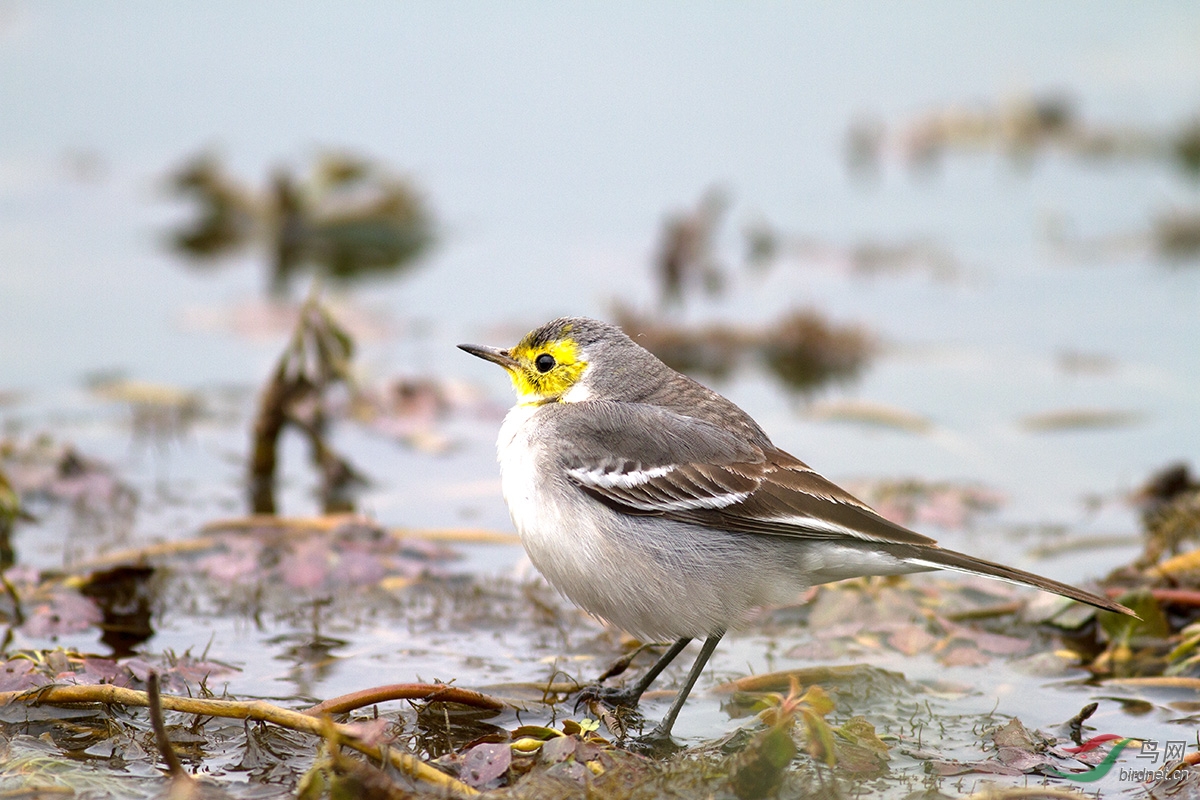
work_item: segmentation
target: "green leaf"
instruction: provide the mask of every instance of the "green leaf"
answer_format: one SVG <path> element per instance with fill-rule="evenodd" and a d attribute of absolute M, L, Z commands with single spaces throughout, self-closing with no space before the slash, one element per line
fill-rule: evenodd
<path fill-rule="evenodd" d="M 1142 637 L 1163 639 L 1170 636 L 1170 627 L 1157 601 L 1149 592 L 1139 591 L 1125 594 L 1118 600 L 1140 616 L 1141 620 L 1114 612 L 1102 611 L 1098 613 L 1098 619 L 1103 629 L 1112 641 L 1117 642 L 1127 641 L 1134 637 Z"/>

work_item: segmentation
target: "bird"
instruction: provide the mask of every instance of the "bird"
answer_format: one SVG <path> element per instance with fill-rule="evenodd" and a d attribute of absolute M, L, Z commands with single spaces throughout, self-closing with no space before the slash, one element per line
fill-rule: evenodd
<path fill-rule="evenodd" d="M 597 690 L 594 696 L 616 705 L 635 707 L 650 684 L 695 638 L 704 640 L 699 654 L 662 721 L 643 740 L 650 745 L 671 742 L 671 730 L 687 698 L 726 630 L 746 623 L 759 608 L 787 603 L 812 586 L 860 576 L 893 575 L 947 569 L 1024 584 L 1113 612 L 1137 616 L 1121 604 L 1058 581 L 940 547 L 935 540 L 894 523 L 775 444 L 751 416 L 725 397 L 671 368 L 612 324 L 586 317 L 562 317 L 531 331 L 510 349 L 462 343 L 459 349 L 505 368 L 518 397 L 499 429 L 497 448 L 503 496 L 528 558 L 552 586 L 582 609 L 643 640 L 674 642 L 641 678 L 625 690 Z"/>

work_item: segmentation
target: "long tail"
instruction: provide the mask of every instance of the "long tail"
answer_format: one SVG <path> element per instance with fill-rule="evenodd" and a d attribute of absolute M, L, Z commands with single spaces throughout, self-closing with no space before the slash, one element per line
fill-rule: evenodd
<path fill-rule="evenodd" d="M 935 546 L 900 544 L 886 546 L 888 553 L 907 562 L 935 569 L 947 569 L 986 576 L 1013 583 L 1027 585 L 1106 610 L 1137 617 L 1136 613 L 1124 606 L 1099 595 L 1038 575 Z"/>

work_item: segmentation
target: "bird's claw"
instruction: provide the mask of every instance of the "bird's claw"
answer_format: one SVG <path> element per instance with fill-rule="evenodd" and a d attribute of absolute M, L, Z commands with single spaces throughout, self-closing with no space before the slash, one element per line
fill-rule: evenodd
<path fill-rule="evenodd" d="M 669 733 L 664 733 L 657 727 L 649 733 L 629 739 L 620 744 L 630 752 L 656 759 L 666 758 L 677 753 L 685 748 L 674 740 Z"/>
<path fill-rule="evenodd" d="M 624 689 L 619 689 L 593 684 L 581 689 L 573 709 L 577 712 L 582 705 L 598 702 L 612 708 L 625 708 L 629 709 L 636 708 L 640 699 L 640 694 L 628 688 Z"/>

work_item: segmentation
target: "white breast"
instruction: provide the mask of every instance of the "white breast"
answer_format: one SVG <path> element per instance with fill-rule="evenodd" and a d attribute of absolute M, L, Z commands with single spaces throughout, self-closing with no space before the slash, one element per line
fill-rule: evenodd
<path fill-rule="evenodd" d="M 581 513 L 593 503 L 565 483 L 565 476 L 552 474 L 555 458 L 545 450 L 546 443 L 536 444 L 530 435 L 538 420 L 531 420 L 537 412 L 554 413 L 552 407 L 519 404 L 511 410 L 503 423 L 497 444 L 501 471 L 502 491 L 512 519 L 530 559 L 551 584 L 579 604 L 599 614 L 600 609 L 586 597 L 586 587 L 596 581 L 596 576 L 622 562 L 621 545 L 605 534 L 599 521 L 610 513 L 597 505 L 589 513 Z"/>
<path fill-rule="evenodd" d="M 540 406 L 532 404 L 518 404 L 509 411 L 500 429 L 497 441 L 497 452 L 501 470 L 502 492 L 515 526 L 524 539 L 526 530 L 535 522 L 532 518 L 537 506 L 534 495 L 538 487 L 535 452 L 531 446 L 527 426 L 531 417 L 539 410 Z"/>

